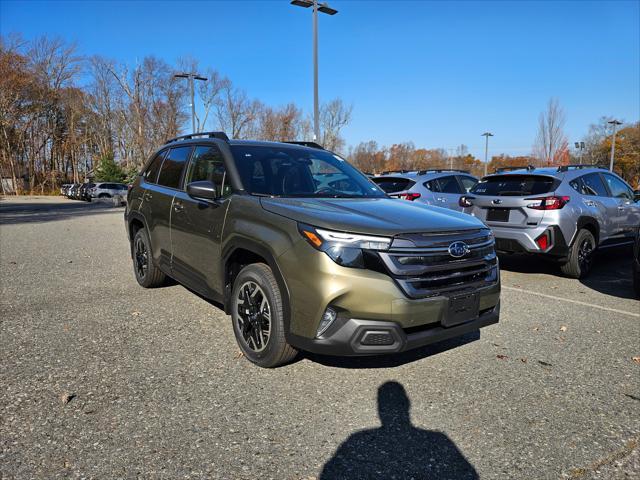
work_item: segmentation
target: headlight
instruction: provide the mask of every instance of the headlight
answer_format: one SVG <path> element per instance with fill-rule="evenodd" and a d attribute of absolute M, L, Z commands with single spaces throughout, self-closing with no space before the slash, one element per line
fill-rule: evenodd
<path fill-rule="evenodd" d="M 364 262 L 363 249 L 370 250 L 387 250 L 392 242 L 390 238 L 365 235 L 331 231 L 312 227 L 308 225 L 300 224 L 298 226 L 301 234 L 309 244 L 318 250 L 325 252 L 333 261 L 342 266 L 356 268 L 364 268 Z"/>

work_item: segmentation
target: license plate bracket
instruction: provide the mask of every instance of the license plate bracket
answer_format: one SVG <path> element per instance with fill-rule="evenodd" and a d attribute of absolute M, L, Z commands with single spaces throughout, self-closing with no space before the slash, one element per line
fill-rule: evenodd
<path fill-rule="evenodd" d="M 486 221 L 505 222 L 509 222 L 509 217 L 510 209 L 504 208 L 490 208 L 487 210 Z"/>
<path fill-rule="evenodd" d="M 477 318 L 479 314 L 479 295 L 476 293 L 470 293 L 454 296 L 449 298 L 449 303 L 446 318 L 442 320 L 442 325 L 446 327 L 452 326 L 468 322 Z"/>

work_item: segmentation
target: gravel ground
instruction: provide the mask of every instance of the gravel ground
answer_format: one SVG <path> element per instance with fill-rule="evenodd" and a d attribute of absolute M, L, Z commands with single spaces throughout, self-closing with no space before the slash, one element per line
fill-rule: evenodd
<path fill-rule="evenodd" d="M 120 208 L 47 198 L 0 200 L 1 339 L 0 400 L 0 478 L 190 478 L 261 479 L 358 478 L 511 479 L 564 478 L 631 479 L 640 476 L 640 362 L 632 359 L 640 356 L 640 302 L 632 298 L 629 251 L 601 253 L 594 274 L 584 283 L 560 277 L 554 267 L 523 258 L 503 258 L 502 322 L 470 336 L 395 356 L 353 360 L 304 354 L 290 365 L 274 370 L 261 370 L 239 357 L 228 316 L 178 284 L 147 291 L 135 284 Z"/>

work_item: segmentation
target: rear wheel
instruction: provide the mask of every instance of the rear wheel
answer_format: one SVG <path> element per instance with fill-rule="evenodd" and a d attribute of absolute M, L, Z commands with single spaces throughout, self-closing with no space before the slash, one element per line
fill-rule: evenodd
<path fill-rule="evenodd" d="M 594 255 L 596 247 L 596 242 L 592 233 L 586 229 L 581 229 L 578 233 L 569 251 L 569 255 L 568 260 L 565 264 L 561 265 L 562 272 L 569 277 L 578 279 L 587 276 L 592 267 Z"/>
<path fill-rule="evenodd" d="M 149 239 L 145 228 L 140 228 L 135 234 L 132 246 L 133 250 L 132 254 L 134 271 L 137 282 L 142 286 L 146 288 L 153 288 L 163 285 L 166 279 L 165 274 L 157 267 L 153 264 Z"/>
<path fill-rule="evenodd" d="M 235 280 L 232 295 L 232 319 L 234 333 L 239 346 L 245 357 L 257 365 L 266 368 L 271 368 L 279 366 L 288 362 L 295 357 L 297 351 L 286 342 L 282 298 L 277 282 L 270 268 L 266 264 L 259 263 L 246 266 L 239 273 Z"/>

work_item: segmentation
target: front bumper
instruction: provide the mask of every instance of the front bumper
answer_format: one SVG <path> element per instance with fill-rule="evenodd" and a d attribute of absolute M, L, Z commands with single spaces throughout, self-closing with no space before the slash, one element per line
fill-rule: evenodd
<path fill-rule="evenodd" d="M 464 335 L 489 325 L 498 323 L 499 317 L 500 303 L 491 308 L 486 310 L 474 320 L 451 327 L 444 327 L 439 324 L 429 324 L 417 329 L 403 329 L 396 322 L 353 319 L 348 319 L 338 326 L 331 335 L 321 338 L 309 339 L 297 336 L 293 339 L 295 346 L 306 351 L 322 354 L 344 356 L 361 356 L 398 353 Z"/>
<path fill-rule="evenodd" d="M 287 320 L 287 342 L 300 349 L 313 352 L 340 355 L 367 355 L 399 352 L 467 333 L 498 321 L 500 289 L 499 276 L 497 281 L 482 286 L 424 298 L 408 298 L 389 275 L 366 269 L 348 268 L 337 265 L 323 252 L 316 251 L 302 240 L 277 259 L 283 277 L 287 279 L 288 296 L 290 305 L 290 316 Z M 445 327 L 450 320 L 450 298 L 469 293 L 477 294 L 479 317 L 463 324 Z M 321 317 L 328 305 L 338 312 L 338 317 L 321 337 L 316 336 Z M 375 335 L 367 332 L 383 331 L 384 335 Z"/>

